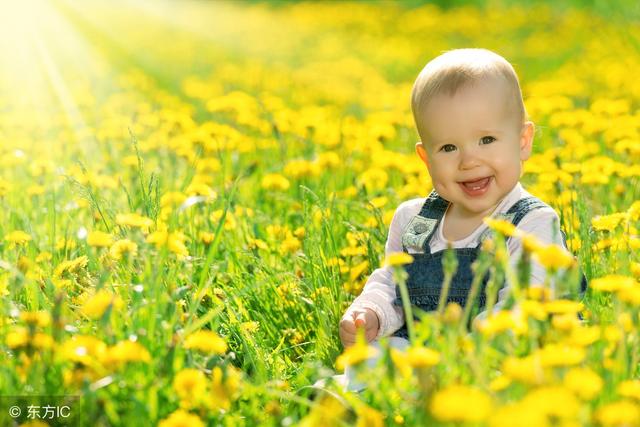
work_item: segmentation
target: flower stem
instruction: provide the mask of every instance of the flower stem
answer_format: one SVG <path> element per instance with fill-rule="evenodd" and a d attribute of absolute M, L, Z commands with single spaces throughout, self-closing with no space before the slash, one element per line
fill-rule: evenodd
<path fill-rule="evenodd" d="M 450 286 L 452 279 L 456 272 L 458 267 L 458 262 L 450 242 L 444 254 L 442 265 L 443 263 L 444 278 L 439 300 L 437 311 L 440 316 L 443 314 L 449 291 Z"/>
<path fill-rule="evenodd" d="M 399 287 L 402 301 L 402 305 L 405 316 L 405 320 L 409 338 L 409 342 L 415 342 L 415 338 L 414 321 L 411 304 L 407 287 L 406 282 L 407 275 L 406 271 L 402 268 L 394 267 L 394 277 Z"/>

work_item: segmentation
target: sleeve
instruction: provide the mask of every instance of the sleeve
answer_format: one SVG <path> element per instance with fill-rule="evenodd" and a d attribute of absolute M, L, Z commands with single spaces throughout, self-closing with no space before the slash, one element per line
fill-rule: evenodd
<path fill-rule="evenodd" d="M 393 303 L 396 298 L 396 285 L 393 279 L 392 269 L 387 266 L 383 266 L 373 271 L 366 283 L 361 294 L 355 299 L 347 311 L 368 308 L 377 314 L 380 324 L 377 338 L 391 334 L 404 325 L 404 310 Z M 402 234 L 408 220 L 413 214 L 409 201 L 403 203 L 396 209 L 389 228 L 389 232 L 385 247 L 385 256 L 393 253 L 402 251 Z"/>
<path fill-rule="evenodd" d="M 540 242 L 546 245 L 551 244 L 556 244 L 564 248 L 564 245 L 559 224 L 559 218 L 557 214 L 551 207 L 534 210 L 527 214 L 520 222 L 516 228 L 527 234 L 535 236 Z M 509 263 L 512 269 L 516 272 L 518 262 L 523 251 L 521 239 L 517 238 L 510 238 L 507 243 L 507 248 L 509 252 Z M 542 286 L 546 278 L 546 269 L 538 262 L 532 258 L 530 281 L 531 286 Z M 499 290 L 497 301 L 493 309 L 494 313 L 501 310 L 506 303 L 511 287 L 507 277 L 505 281 L 505 286 Z M 477 319 L 483 319 L 487 317 L 486 310 L 478 314 Z M 552 295 L 555 295 L 555 284 L 552 280 L 551 285 Z"/>

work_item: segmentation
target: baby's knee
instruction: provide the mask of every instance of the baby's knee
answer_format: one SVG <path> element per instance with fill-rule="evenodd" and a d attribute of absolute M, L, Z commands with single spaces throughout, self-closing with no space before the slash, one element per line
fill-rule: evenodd
<path fill-rule="evenodd" d="M 390 348 L 394 348 L 400 350 L 404 350 L 408 348 L 410 344 L 410 342 L 405 338 L 392 336 L 387 339 L 389 339 L 389 343 L 388 344 Z"/>

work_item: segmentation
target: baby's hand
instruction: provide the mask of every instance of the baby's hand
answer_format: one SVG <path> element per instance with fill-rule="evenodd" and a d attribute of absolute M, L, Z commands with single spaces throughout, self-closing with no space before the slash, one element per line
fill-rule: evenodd
<path fill-rule="evenodd" d="M 365 332 L 365 337 L 368 343 L 371 341 L 377 336 L 379 328 L 379 318 L 373 310 L 365 308 L 366 309 L 356 309 L 349 311 L 347 311 L 341 320 L 339 326 L 339 332 L 342 343 L 345 348 L 355 344 L 358 329 L 363 328 Z"/>

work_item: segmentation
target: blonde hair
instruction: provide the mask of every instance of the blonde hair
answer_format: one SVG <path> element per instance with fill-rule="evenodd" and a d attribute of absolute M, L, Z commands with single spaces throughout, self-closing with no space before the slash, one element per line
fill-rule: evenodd
<path fill-rule="evenodd" d="M 487 78 L 494 78 L 503 79 L 507 84 L 510 94 L 510 98 L 515 105 L 520 123 L 524 123 L 526 119 L 526 112 L 517 75 L 512 65 L 501 56 L 487 49 L 475 48 L 467 48 L 447 51 L 430 61 L 419 74 L 414 84 L 411 95 L 411 105 L 414 118 L 419 134 L 423 135 L 419 119 L 428 103 L 434 96 L 444 93 L 452 96 L 461 88 L 475 83 Z"/>

